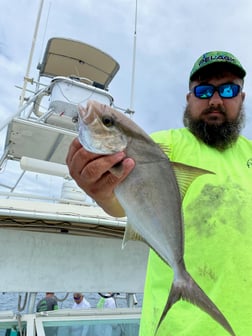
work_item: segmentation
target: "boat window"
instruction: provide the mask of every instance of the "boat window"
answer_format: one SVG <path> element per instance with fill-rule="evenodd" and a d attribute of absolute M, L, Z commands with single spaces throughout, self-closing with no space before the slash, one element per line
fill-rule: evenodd
<path fill-rule="evenodd" d="M 44 331 L 46 336 L 72 336 L 76 335 L 94 336 L 98 336 L 102 335 L 107 336 L 121 336 L 125 335 L 132 336 L 138 336 L 139 332 L 140 319 L 107 319 L 105 320 L 99 320 L 91 321 L 93 320 L 63 321 L 44 321 L 43 323 Z"/>
<path fill-rule="evenodd" d="M 20 335 L 19 331 L 18 322 L 16 321 L 12 321 L 10 322 L 5 322 L 0 324 L 0 336 L 18 336 Z M 22 323 L 22 330 L 25 330 L 26 328 L 26 323 Z"/>

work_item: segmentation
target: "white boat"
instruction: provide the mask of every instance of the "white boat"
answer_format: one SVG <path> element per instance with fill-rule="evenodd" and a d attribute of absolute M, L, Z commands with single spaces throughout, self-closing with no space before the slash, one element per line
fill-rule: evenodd
<path fill-rule="evenodd" d="M 0 162 L 0 259 L 0 291 L 8 293 L 27 293 L 27 304 L 21 309 L 17 307 L 17 311 L 0 311 L 0 335 L 48 335 L 53 328 L 57 327 L 57 335 L 75 335 L 70 331 L 77 326 L 89 326 L 88 336 L 97 335 L 95 325 L 109 325 L 118 326 L 116 335 L 137 336 L 142 308 L 135 306 L 135 294 L 143 292 L 148 251 L 143 243 L 131 242 L 122 250 L 121 246 L 126 222 L 126 218 L 116 218 L 109 216 L 100 208 L 71 180 L 65 162 L 66 155 L 70 142 L 77 136 L 76 121 L 78 103 L 85 105 L 87 100 L 92 99 L 114 106 L 114 100 L 107 88 L 120 67 L 112 57 L 98 49 L 79 41 L 56 37 L 48 41 L 42 61 L 38 66 L 38 79 L 25 78 L 25 84 L 22 89 L 20 105 L 14 117 L 1 127 L 2 133 L 6 128 L 6 135 L 1 146 L 3 150 Z M 113 292 L 126 294 L 128 307 L 113 309 L 102 309 L 94 308 L 83 310 L 62 309 L 35 314 L 36 293 L 49 292 L 71 293 L 78 291 L 86 293 Z"/>

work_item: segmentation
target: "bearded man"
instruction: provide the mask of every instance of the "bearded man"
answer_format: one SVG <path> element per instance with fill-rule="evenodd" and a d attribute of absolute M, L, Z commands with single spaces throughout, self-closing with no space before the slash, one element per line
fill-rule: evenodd
<path fill-rule="evenodd" d="M 185 239 L 185 262 L 191 275 L 221 311 L 230 323 L 236 335 L 252 335 L 252 186 L 252 142 L 240 134 L 244 123 L 244 113 L 243 104 L 245 96 L 243 89 L 245 71 L 238 59 L 233 55 L 224 51 L 212 51 L 204 54 L 195 62 L 189 77 L 189 92 L 186 97 L 187 105 L 184 114 L 184 128 L 160 131 L 152 134 L 153 140 L 169 148 L 169 156 L 170 160 L 212 171 L 215 174 L 205 174 L 196 179 L 190 186 L 183 200 L 182 207 L 184 217 Z M 203 336 L 227 336 L 227 331 L 202 311 L 193 305 L 181 300 L 174 304 L 162 322 L 156 334 L 156 329 L 165 306 L 173 279 L 173 272 L 159 257 L 154 251 L 150 249 L 145 287 L 140 332 L 140 336 Z M 134 168 L 134 161 L 122 152 L 111 155 L 101 156 L 87 152 L 76 138 L 70 146 L 67 161 L 70 173 L 80 187 L 95 200 L 106 212 L 115 217 L 124 216 L 124 211 L 115 196 L 114 190 L 119 183 L 124 180 Z M 120 161 L 123 168 L 123 174 L 119 177 L 112 174 L 109 170 Z"/>

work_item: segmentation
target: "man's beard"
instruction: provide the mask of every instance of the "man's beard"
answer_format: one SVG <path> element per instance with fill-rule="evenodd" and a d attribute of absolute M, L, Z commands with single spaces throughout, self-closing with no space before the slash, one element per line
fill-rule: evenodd
<path fill-rule="evenodd" d="M 245 116 L 244 109 L 243 105 L 241 106 L 239 114 L 235 120 L 229 122 L 226 117 L 225 120 L 222 124 L 210 124 L 202 120 L 193 118 L 191 111 L 189 106 L 187 105 L 184 112 L 184 116 L 183 121 L 185 126 L 199 139 L 208 145 L 215 148 L 219 150 L 224 150 L 231 146 L 237 139 L 244 125 Z M 221 107 L 210 107 L 202 112 L 204 114 L 208 114 L 213 110 L 217 110 L 225 116 L 226 116 L 225 110 Z"/>

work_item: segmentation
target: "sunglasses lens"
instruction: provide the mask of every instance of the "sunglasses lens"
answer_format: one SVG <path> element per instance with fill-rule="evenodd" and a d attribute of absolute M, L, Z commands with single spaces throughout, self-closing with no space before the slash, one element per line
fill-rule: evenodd
<path fill-rule="evenodd" d="M 197 98 L 204 99 L 208 99 L 212 97 L 215 91 L 218 91 L 220 97 L 225 98 L 232 98 L 237 96 L 241 89 L 241 88 L 238 84 L 228 83 L 227 84 L 223 84 L 217 87 L 216 87 L 212 85 L 199 85 L 195 87 L 194 88 L 194 93 Z"/>
<path fill-rule="evenodd" d="M 215 89 L 214 88 L 213 86 L 209 85 L 199 85 L 194 88 L 194 93 L 197 98 L 204 99 L 208 99 L 212 97 Z"/>
<path fill-rule="evenodd" d="M 232 98 L 238 95 L 239 91 L 240 91 L 240 87 L 239 85 L 230 83 L 231 84 L 224 84 L 219 86 L 219 95 L 223 98 Z"/>

